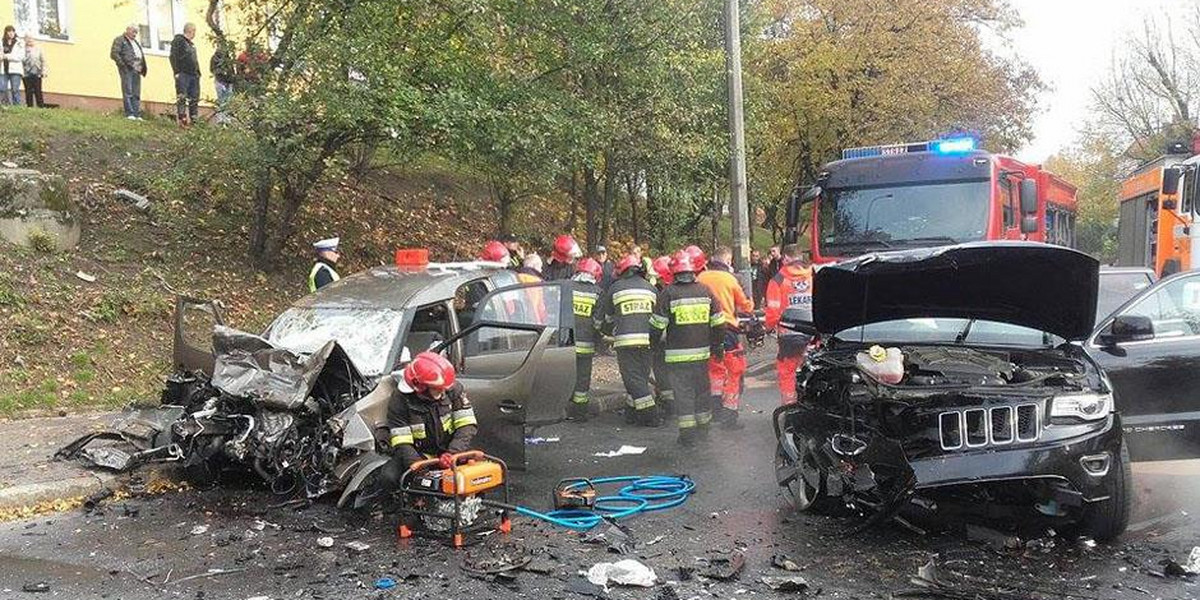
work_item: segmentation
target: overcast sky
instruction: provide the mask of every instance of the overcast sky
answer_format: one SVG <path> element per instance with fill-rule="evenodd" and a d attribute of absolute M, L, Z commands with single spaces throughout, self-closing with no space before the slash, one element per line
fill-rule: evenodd
<path fill-rule="evenodd" d="M 1019 158 L 1038 163 L 1072 142 L 1090 104 L 1090 88 L 1103 78 L 1114 50 L 1125 40 L 1130 32 L 1139 29 L 1144 16 L 1161 13 L 1167 6 L 1179 6 L 1181 2 L 1176 0 L 1008 0 L 1025 22 L 1024 28 L 1012 32 L 1009 48 L 1037 69 L 1043 79 L 1051 88 L 1041 99 L 1034 127 L 1035 139 L 1017 154 Z"/>

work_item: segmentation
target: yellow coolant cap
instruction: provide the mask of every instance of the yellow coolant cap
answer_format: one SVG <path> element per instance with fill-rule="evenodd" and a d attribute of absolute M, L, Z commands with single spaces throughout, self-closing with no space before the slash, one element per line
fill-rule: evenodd
<path fill-rule="evenodd" d="M 869 349 L 868 354 L 869 358 L 875 362 L 881 363 L 885 361 L 887 357 L 887 351 L 882 346 L 874 345 Z"/>

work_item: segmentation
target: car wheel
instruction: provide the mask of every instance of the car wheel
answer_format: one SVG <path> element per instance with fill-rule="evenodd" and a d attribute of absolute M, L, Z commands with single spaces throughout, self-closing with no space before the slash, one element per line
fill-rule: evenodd
<path fill-rule="evenodd" d="M 1089 536 L 1099 541 L 1106 541 L 1114 539 L 1123 533 L 1128 525 L 1131 511 L 1132 500 L 1131 491 L 1131 463 L 1126 445 L 1122 441 L 1118 464 L 1114 465 L 1102 483 L 1104 494 L 1108 496 L 1108 500 L 1090 503 L 1083 507 L 1078 523 L 1078 528 L 1081 535 Z"/>
<path fill-rule="evenodd" d="M 785 498 L 794 509 L 801 512 L 820 509 L 824 505 L 821 485 L 813 486 L 806 480 L 805 473 L 809 475 L 809 479 L 815 478 L 819 480 L 823 479 L 822 475 L 805 437 L 792 435 L 795 445 L 795 458 L 781 439 L 778 444 L 775 462 L 777 478 Z"/>

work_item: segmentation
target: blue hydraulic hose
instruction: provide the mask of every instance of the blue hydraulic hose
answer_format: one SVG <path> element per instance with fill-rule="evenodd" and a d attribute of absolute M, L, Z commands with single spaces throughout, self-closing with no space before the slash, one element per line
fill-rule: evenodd
<path fill-rule="evenodd" d="M 517 513 L 525 516 L 542 520 L 555 525 L 578 531 L 589 530 L 607 519 L 621 519 L 645 512 L 669 509 L 683 504 L 695 489 L 695 483 L 686 477 L 656 475 L 652 476 L 622 476 L 601 478 L 590 480 L 591 485 L 626 483 L 614 496 L 603 496 L 596 499 L 593 510 L 564 509 L 543 513 L 521 506 L 514 507 Z M 581 481 L 566 487 L 567 491 L 587 487 L 589 481 Z"/>

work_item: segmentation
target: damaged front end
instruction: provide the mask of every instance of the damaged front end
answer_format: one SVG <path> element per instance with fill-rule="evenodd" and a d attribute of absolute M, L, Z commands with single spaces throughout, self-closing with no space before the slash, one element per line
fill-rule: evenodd
<path fill-rule="evenodd" d="M 835 340 L 831 346 L 815 353 L 799 375 L 800 403 L 775 410 L 774 421 L 778 445 L 776 464 L 777 481 L 797 510 L 808 510 L 844 506 L 873 515 L 873 520 L 886 520 L 910 504 L 934 506 L 919 495 L 924 491 L 963 485 L 1000 483 L 1014 497 L 1031 498 L 1047 514 L 1065 515 L 1067 511 L 1110 500 L 1109 473 L 1120 469 L 1121 445 L 1119 418 L 1111 412 L 1111 403 L 1092 419 L 1062 414 L 1063 400 L 1105 389 L 1100 376 L 1078 349 L 1070 344 L 1051 349 L 1010 350 L 939 346 L 904 346 L 897 349 L 904 360 L 903 376 L 897 383 L 883 383 L 861 367 L 858 358 L 868 350 L 861 345 Z"/>
<path fill-rule="evenodd" d="M 188 479 L 203 485 L 212 482 L 226 470 L 250 471 L 262 479 L 276 494 L 318 497 L 341 486 L 333 472 L 343 456 L 341 421 L 332 418 L 367 393 L 369 385 L 344 352 L 333 340 L 309 355 L 299 355 L 253 335 L 218 325 L 213 332 L 214 364 L 211 378 L 202 372 L 181 372 L 169 377 L 159 408 L 138 410 L 122 418 L 108 431 L 87 434 L 57 452 L 57 459 L 79 458 L 92 466 L 122 472 L 153 462 L 179 463 Z M 92 445 L 97 440 L 115 440 L 122 444 L 102 446 Z"/>

